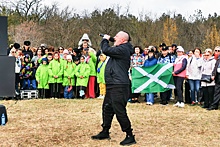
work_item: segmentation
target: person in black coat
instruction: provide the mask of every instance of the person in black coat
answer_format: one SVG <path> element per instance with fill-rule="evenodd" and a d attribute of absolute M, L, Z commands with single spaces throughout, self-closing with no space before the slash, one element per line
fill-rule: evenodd
<path fill-rule="evenodd" d="M 127 115 L 126 108 L 128 98 L 129 94 L 129 81 L 128 72 L 130 65 L 130 57 L 134 52 L 133 48 L 129 41 L 130 39 L 129 34 L 125 32 L 121 31 L 116 34 L 114 38 L 115 42 L 113 47 L 109 47 L 109 42 L 110 36 L 105 34 L 101 43 L 101 47 L 102 51 L 105 55 L 110 57 L 106 65 L 105 71 L 106 91 L 106 95 L 103 102 L 102 108 L 103 120 L 102 127 L 103 129 L 98 135 L 92 136 L 92 139 L 96 139 L 100 140 L 104 139 L 108 139 L 110 138 L 109 134 L 109 130 L 111 127 L 112 120 L 114 115 L 115 114 L 123 132 L 126 132 L 126 136 L 124 140 L 119 145 L 128 145 L 136 143 L 132 130 L 130 121 Z"/>
<path fill-rule="evenodd" d="M 214 69 L 212 73 L 212 80 L 215 80 L 215 84 L 214 97 L 213 101 L 210 105 L 208 109 L 207 107 L 207 110 L 217 110 L 219 105 L 220 97 L 220 48 L 218 45 L 215 49 L 215 56 L 219 57 L 218 58 L 215 65 Z"/>
<path fill-rule="evenodd" d="M 24 45 L 22 53 L 25 54 L 23 55 L 29 54 L 29 55 L 32 60 L 33 54 L 33 53 L 30 49 L 31 42 L 29 41 L 24 41 Z"/>

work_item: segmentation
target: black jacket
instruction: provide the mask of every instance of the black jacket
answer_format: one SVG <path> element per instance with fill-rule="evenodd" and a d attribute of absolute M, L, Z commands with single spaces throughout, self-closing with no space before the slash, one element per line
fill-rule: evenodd
<path fill-rule="evenodd" d="M 105 39 L 103 39 L 101 43 L 101 48 L 103 53 L 108 56 L 110 57 L 107 63 L 105 70 L 105 80 L 107 87 L 108 85 L 121 86 L 125 84 L 129 84 L 128 69 L 129 71 L 130 63 L 130 57 L 134 52 L 134 50 L 132 46 L 129 42 L 122 44 L 118 46 L 112 47 L 109 46 L 109 41 Z"/>
<path fill-rule="evenodd" d="M 220 56 L 219 56 L 216 62 L 213 72 L 212 71 L 212 76 L 215 76 L 215 82 L 216 84 L 220 84 L 220 73 L 217 72 L 217 69 L 220 68 Z"/>

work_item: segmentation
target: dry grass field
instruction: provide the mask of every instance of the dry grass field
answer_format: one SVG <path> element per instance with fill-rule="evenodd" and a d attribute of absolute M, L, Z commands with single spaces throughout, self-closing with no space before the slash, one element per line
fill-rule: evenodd
<path fill-rule="evenodd" d="M 103 100 L 99 99 L 74 100 L 58 99 L 33 99 L 31 100 L 24 100 L 18 101 L 15 105 L 15 101 L 11 100 L 6 101 L 2 100 L 0 104 L 6 105 L 9 122 L 4 126 L 0 126 L 0 146 L 5 147 L 31 147 L 35 146 L 46 147 L 58 146 L 69 147 L 118 147 L 120 142 L 124 139 L 125 135 L 120 129 L 120 127 L 115 117 L 114 118 L 111 130 L 111 140 L 94 141 L 90 139 L 91 136 L 98 133 L 101 129 L 101 108 Z M 196 146 L 200 147 L 205 146 L 212 147 L 220 146 L 220 110 L 208 111 L 197 106 L 192 106 L 186 105 L 185 108 L 174 108 L 171 103 L 167 106 L 162 106 L 157 103 L 153 106 L 147 106 L 144 102 L 132 104 L 128 103 L 127 110 L 132 123 L 137 143 L 131 147 L 143 147 L 154 146 L 152 147 L 167 146 L 188 146 L 186 147 Z"/>

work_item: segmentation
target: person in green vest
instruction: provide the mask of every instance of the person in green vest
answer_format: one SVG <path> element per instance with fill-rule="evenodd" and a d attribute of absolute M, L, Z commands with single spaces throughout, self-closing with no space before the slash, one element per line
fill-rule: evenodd
<path fill-rule="evenodd" d="M 75 83 L 75 79 L 74 77 L 76 65 L 75 64 L 72 60 L 72 56 L 71 55 L 67 55 L 66 57 L 66 61 L 62 64 L 64 64 L 64 75 L 63 79 L 64 93 L 64 98 L 68 99 L 72 99 L 74 94 L 73 95 L 73 91 Z"/>
<path fill-rule="evenodd" d="M 81 56 L 80 59 L 80 63 L 75 70 L 75 74 L 77 78 L 76 82 L 77 92 L 79 94 L 77 94 L 80 98 L 84 99 L 85 97 L 85 95 L 86 87 L 88 83 L 90 72 L 90 67 L 85 61 L 85 56 Z"/>
<path fill-rule="evenodd" d="M 94 98 L 96 97 L 95 90 L 95 86 L 96 74 L 96 70 L 95 66 L 97 61 L 96 55 L 91 51 L 89 51 L 89 48 L 88 43 L 83 43 L 82 48 L 83 48 L 82 51 L 82 55 L 86 56 L 85 57 L 85 62 L 90 66 L 90 70 L 89 79 L 86 91 L 86 98 Z"/>
<path fill-rule="evenodd" d="M 97 98 L 104 98 L 106 93 L 106 87 L 104 73 L 105 73 L 106 61 L 105 63 L 106 59 L 106 55 L 104 54 L 100 54 L 99 59 L 100 57 L 100 62 L 98 63 L 97 74 L 97 82 L 99 85 L 100 92 L 100 96 Z"/>
<path fill-rule="evenodd" d="M 63 64 L 61 62 L 60 57 L 58 52 L 55 52 L 54 55 L 53 59 L 49 64 L 49 68 L 48 66 L 49 70 L 48 69 L 49 73 L 49 84 L 51 92 L 51 97 L 58 98 L 62 97 L 60 95 L 60 91 L 62 86 L 63 78 L 62 79 L 63 73 Z"/>
<path fill-rule="evenodd" d="M 36 80 L 38 84 L 38 87 L 37 87 L 39 91 L 40 94 L 39 95 L 40 98 L 45 98 L 46 90 L 47 89 L 49 89 L 48 78 L 49 80 L 48 67 L 48 62 L 47 58 L 42 58 L 42 64 L 37 68 L 36 73 Z"/>

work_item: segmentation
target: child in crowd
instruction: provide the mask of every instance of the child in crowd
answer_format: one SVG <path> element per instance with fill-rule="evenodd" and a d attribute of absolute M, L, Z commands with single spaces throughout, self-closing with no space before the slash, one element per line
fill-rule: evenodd
<path fill-rule="evenodd" d="M 60 93 L 61 89 L 63 80 L 62 75 L 63 77 L 63 65 L 60 60 L 60 57 L 58 52 L 55 52 L 54 55 L 53 59 L 49 64 L 48 69 L 49 67 L 49 84 L 51 92 L 51 97 L 58 98 L 62 97 L 60 95 Z"/>
<path fill-rule="evenodd" d="M 149 67 L 157 64 L 157 58 L 155 56 L 154 49 L 152 49 L 148 51 L 148 58 L 149 59 L 145 60 L 144 65 L 144 67 Z M 147 105 L 153 105 L 154 103 L 154 94 L 152 93 L 146 93 L 146 99 Z"/>
<path fill-rule="evenodd" d="M 80 59 L 80 63 L 77 67 L 75 73 L 75 74 L 77 78 L 76 84 L 78 96 L 83 99 L 85 98 L 86 88 L 86 87 L 88 83 L 90 71 L 90 67 L 85 61 L 85 56 L 81 56 Z"/>
<path fill-rule="evenodd" d="M 48 64 L 53 60 L 53 54 L 52 53 L 49 53 L 47 54 Z"/>
<path fill-rule="evenodd" d="M 99 83 L 100 95 L 98 98 L 104 98 L 106 93 L 106 87 L 104 75 L 106 63 L 105 61 L 106 59 L 106 55 L 102 54 L 100 56 L 100 61 L 98 65 L 97 72 L 97 83 Z"/>
<path fill-rule="evenodd" d="M 22 63 L 20 75 L 20 78 L 23 79 L 22 89 L 24 90 L 31 89 L 31 83 L 30 79 L 32 75 L 32 71 L 33 73 L 32 69 L 33 65 L 32 66 L 30 55 L 28 54 L 26 54 L 24 58 L 24 61 Z"/>
<path fill-rule="evenodd" d="M 49 80 L 48 67 L 48 62 L 47 58 L 42 58 L 42 64 L 37 68 L 36 73 L 36 80 L 38 84 L 39 96 L 41 98 L 45 98 L 46 96 L 46 90 L 49 89 L 48 78 Z"/>
<path fill-rule="evenodd" d="M 76 67 L 75 63 L 72 60 L 72 55 L 67 55 L 66 58 L 67 61 L 64 62 L 64 71 L 63 86 L 65 87 L 64 90 L 64 98 L 71 99 L 72 99 L 74 94 L 73 95 L 73 91 L 74 87 L 73 87 L 75 84 L 74 73 L 76 72 L 74 72 Z"/>

